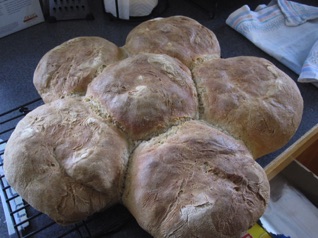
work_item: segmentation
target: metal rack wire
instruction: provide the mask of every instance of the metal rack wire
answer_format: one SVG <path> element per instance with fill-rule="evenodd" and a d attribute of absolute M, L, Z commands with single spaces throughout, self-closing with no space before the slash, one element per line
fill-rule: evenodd
<path fill-rule="evenodd" d="M 3 156 L 5 148 L 5 145 L 19 120 L 20 120 L 29 112 L 43 103 L 41 99 L 37 99 L 3 113 L 0 114 L 0 193 L 2 201 L 2 205 L 5 213 L 9 236 L 13 238 L 31 238 L 54 237 L 80 238 L 99 237 L 110 237 L 109 234 L 114 233 L 114 231 L 121 229 L 122 226 L 128 222 L 135 222 L 135 221 L 131 214 L 123 206 L 119 205 L 113 207 L 103 212 L 94 215 L 86 220 L 70 226 L 62 226 L 56 223 L 47 216 L 31 207 L 28 203 L 21 198 L 8 183 L 3 172 Z"/>

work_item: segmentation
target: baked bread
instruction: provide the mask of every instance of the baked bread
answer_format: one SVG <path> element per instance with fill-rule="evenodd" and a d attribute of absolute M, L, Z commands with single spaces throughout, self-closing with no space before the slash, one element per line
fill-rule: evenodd
<path fill-rule="evenodd" d="M 234 137 L 243 141 L 256 159 L 277 150 L 287 143 L 294 134 L 300 123 L 303 111 L 303 100 L 296 84 L 291 78 L 266 59 L 256 57 L 244 56 L 224 59 L 211 59 L 195 66 L 192 71 L 194 80 L 196 84 L 201 105 L 200 118 L 226 131 Z"/>
<path fill-rule="evenodd" d="M 121 59 L 124 55 L 123 51 L 113 43 L 101 37 L 77 37 L 61 44 L 51 50 L 44 55 L 38 64 L 34 73 L 33 82 L 38 92 L 42 96 L 43 101 L 47 103 L 67 95 L 77 94 L 84 95 L 88 84 L 108 65 Z"/>
<path fill-rule="evenodd" d="M 151 136 L 159 134 L 171 126 L 183 120 L 197 118 L 198 101 L 195 86 L 191 76 L 191 71 L 178 60 L 167 55 L 143 53 L 125 59 L 108 67 L 96 78 L 92 82 L 88 87 L 86 96 L 96 103 L 102 111 L 106 111 L 115 124 L 127 133 L 129 137 L 134 140 L 138 140 L 149 139 Z"/>
<path fill-rule="evenodd" d="M 142 227 L 156 237 L 214 237 L 223 238 L 238 237 L 262 215 L 268 201 L 269 185 L 264 172 L 254 159 L 278 149 L 287 143 L 298 127 L 302 116 L 303 102 L 296 84 L 285 74 L 267 60 L 254 57 L 241 57 L 221 59 L 219 45 L 214 34 L 194 20 L 181 16 L 149 20 L 138 26 L 128 35 L 126 45 L 120 48 L 104 39 L 92 37 L 81 37 L 62 44 L 46 54 L 39 63 L 34 75 L 34 83 L 46 104 L 34 110 L 21 120 L 8 141 L 4 156 L 4 171 L 10 185 L 32 206 L 62 224 L 77 222 L 96 212 L 120 202 L 126 205 Z"/>
<path fill-rule="evenodd" d="M 81 99 L 65 98 L 40 106 L 28 114 L 18 124 L 7 144 L 4 155 L 4 172 L 8 181 L 14 188 L 30 205 L 48 215 L 60 224 L 67 224 L 77 222 L 98 211 L 120 202 L 122 193 L 124 173 L 128 159 L 128 143 L 121 133 L 114 127 L 103 122 L 90 111 L 90 107 Z"/>
<path fill-rule="evenodd" d="M 132 30 L 131 30 L 126 39 L 126 44 L 122 47 L 131 55 L 137 54 L 143 52 L 162 54 L 167 54 L 178 59 L 187 66 L 190 68 L 193 62 L 205 57 L 220 57 L 220 48 L 218 40 L 213 32 L 196 21 L 190 18 L 183 16 L 171 16 L 173 17 L 161 18 L 157 18 L 143 22 Z"/>
<path fill-rule="evenodd" d="M 142 143 L 134 151 L 131 156 L 123 198 L 124 205 L 128 208 L 142 228 L 146 230 L 155 237 L 216 237 L 220 238 L 241 237 L 240 234 L 252 226 L 263 213 L 266 207 L 269 196 L 269 184 L 265 172 L 254 160 L 247 148 L 240 142 L 203 122 L 197 121 L 189 121 L 179 126 L 173 127 L 167 132 Z"/>

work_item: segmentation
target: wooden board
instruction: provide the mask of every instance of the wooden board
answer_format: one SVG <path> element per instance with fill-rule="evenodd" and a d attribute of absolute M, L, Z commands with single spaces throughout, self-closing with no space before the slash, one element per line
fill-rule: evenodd
<path fill-rule="evenodd" d="M 314 150 L 317 154 L 318 152 L 317 148 L 318 146 L 318 124 L 316 124 L 313 128 L 300 138 L 292 145 L 282 153 L 264 168 L 269 180 L 273 178 L 279 173 L 294 160 L 299 159 L 303 154 L 303 157 L 313 152 Z"/>
<path fill-rule="evenodd" d="M 318 175 L 318 140 L 317 140 L 312 144 L 303 152 L 298 156 L 297 160 L 307 168 L 313 173 L 316 175 Z"/>

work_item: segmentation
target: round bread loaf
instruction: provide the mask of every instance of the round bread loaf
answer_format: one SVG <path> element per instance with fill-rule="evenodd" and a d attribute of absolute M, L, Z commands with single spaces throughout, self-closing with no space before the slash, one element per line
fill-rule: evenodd
<path fill-rule="evenodd" d="M 67 95 L 77 94 L 84 95 L 88 84 L 109 64 L 119 60 L 123 57 L 122 52 L 115 44 L 103 38 L 97 37 L 77 37 L 61 44 L 48 52 L 44 55 L 38 64 L 34 73 L 33 82 L 38 92 L 46 103 L 57 99 Z"/>
<path fill-rule="evenodd" d="M 112 64 L 107 68 L 96 78 L 92 82 L 88 87 L 86 96 L 99 104 L 102 111 L 106 111 L 115 123 L 128 134 L 131 139 L 136 140 L 148 139 L 151 136 L 159 134 L 170 126 L 178 123 L 183 120 L 197 117 L 198 103 L 196 91 L 190 70 L 186 67 L 178 60 L 167 55 L 144 53 L 129 57 L 117 63 Z"/>
<path fill-rule="evenodd" d="M 183 16 L 171 16 L 173 17 L 161 18 L 157 18 L 143 22 L 133 29 L 127 36 L 125 45 L 123 47 L 127 50 L 128 54 L 137 54 L 143 52 L 163 54 L 167 54 L 178 59 L 187 66 L 191 67 L 192 63 L 199 58 L 208 56 L 211 57 L 220 57 L 220 48 L 218 40 L 213 32 L 196 21 L 190 18 Z"/>
<path fill-rule="evenodd" d="M 240 235 L 256 222 L 259 217 L 263 214 L 269 198 L 269 184 L 265 172 L 254 160 L 247 148 L 240 142 L 200 121 L 190 121 L 172 128 L 167 132 L 140 144 L 131 155 L 123 198 L 123 202 L 137 220 L 142 227 L 155 237 L 216 237 L 220 238 L 241 237 Z"/>
<path fill-rule="evenodd" d="M 48 215 L 58 223 L 65 224 L 77 222 L 98 211 L 119 202 L 121 198 L 124 174 L 129 154 L 126 140 L 118 130 L 102 121 L 91 113 L 88 105 L 79 99 L 65 98 L 40 106 L 31 112 L 19 122 L 7 144 L 4 156 L 4 171 L 9 184 L 33 207 Z"/>
<path fill-rule="evenodd" d="M 303 100 L 297 86 L 293 80 L 269 61 L 261 58 L 245 56 L 225 59 L 211 59 L 195 66 L 192 71 L 194 80 L 196 84 L 200 102 L 200 118 L 226 131 L 234 137 L 243 141 L 252 153 L 255 159 L 279 149 L 289 141 L 296 131 L 301 121 L 303 109 Z"/>
<path fill-rule="evenodd" d="M 49 52 L 42 58 L 34 74 L 34 84 L 46 104 L 29 113 L 18 125 L 8 141 L 4 156 L 4 171 L 10 185 L 35 208 L 62 224 L 77 222 L 98 211 L 121 201 L 127 206 L 142 227 L 155 237 L 206 237 L 231 238 L 238 237 L 255 222 L 263 213 L 269 198 L 269 186 L 264 170 L 253 160 L 286 144 L 298 127 L 302 116 L 303 102 L 296 84 L 285 74 L 267 60 L 254 57 L 241 57 L 221 59 L 218 41 L 213 33 L 194 20 L 181 16 L 160 18 L 144 22 L 131 31 L 127 38 L 126 45 L 120 48 L 104 39 L 96 37 L 79 37 L 62 44 Z M 123 52 L 131 56 L 125 58 Z"/>

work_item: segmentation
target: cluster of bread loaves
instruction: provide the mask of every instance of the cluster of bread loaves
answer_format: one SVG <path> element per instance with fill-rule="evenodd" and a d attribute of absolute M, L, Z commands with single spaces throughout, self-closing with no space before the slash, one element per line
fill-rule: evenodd
<path fill-rule="evenodd" d="M 16 191 L 31 205 L 61 224 L 73 223 L 120 202 L 127 207 L 142 228 L 155 237 L 214 237 L 223 238 L 238 237 L 259 219 L 265 210 L 269 197 L 269 184 L 265 173 L 255 159 L 283 147 L 294 134 L 301 120 L 303 103 L 299 90 L 293 80 L 267 60 L 255 57 L 220 58 L 220 46 L 214 33 L 194 20 L 183 16 L 175 16 L 167 18 L 158 18 L 141 23 L 129 33 L 125 45 L 120 47 L 100 37 L 79 37 L 68 41 L 56 47 L 43 56 L 34 72 L 34 84 L 45 103 L 31 112 L 18 123 L 7 144 L 4 157 L 4 167 L 6 178 Z"/>

